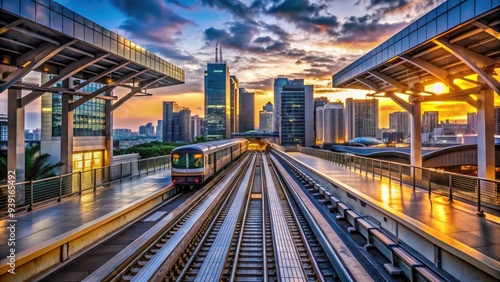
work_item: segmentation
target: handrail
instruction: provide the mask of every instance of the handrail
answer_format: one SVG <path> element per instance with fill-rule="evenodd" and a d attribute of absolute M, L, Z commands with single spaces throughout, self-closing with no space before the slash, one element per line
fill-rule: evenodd
<path fill-rule="evenodd" d="M 159 170 L 170 168 L 170 155 L 164 155 L 162 156 L 144 159 L 82 171 L 64 174 L 47 178 L 36 180 L 5 184 L 0 186 L 0 218 L 8 215 L 8 209 L 9 193 L 15 192 L 15 211 L 28 210 L 32 210 L 34 205 L 38 205 L 53 202 L 59 202 L 63 198 L 69 197 L 75 195 L 81 195 L 86 192 L 93 192 L 97 190 L 108 186 L 112 183 L 117 181 L 121 182 L 126 179 L 131 179 L 136 176 L 147 175 L 151 172 L 155 172 Z"/>
<path fill-rule="evenodd" d="M 500 181 L 450 172 L 446 172 L 442 170 L 411 165 L 354 155 L 298 146 L 289 147 L 277 146 L 273 144 L 273 148 L 286 152 L 299 152 L 324 159 L 331 162 L 344 166 L 350 170 L 359 170 L 360 174 L 364 172 L 367 177 L 369 172 L 374 178 L 376 174 L 381 178 L 388 178 L 389 181 L 394 180 L 399 182 L 401 186 L 404 183 L 414 189 L 418 188 L 428 190 L 429 196 L 433 193 L 441 195 L 447 196 L 450 202 L 456 199 L 468 202 L 474 203 L 476 207 L 476 214 L 482 216 L 484 213 L 481 207 L 486 206 L 500 211 Z"/>

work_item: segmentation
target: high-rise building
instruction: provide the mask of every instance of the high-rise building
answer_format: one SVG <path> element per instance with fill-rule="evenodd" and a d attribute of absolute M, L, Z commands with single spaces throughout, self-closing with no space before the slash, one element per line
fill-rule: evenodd
<path fill-rule="evenodd" d="M 475 112 L 471 112 L 473 113 L 467 113 L 467 133 L 472 134 L 476 134 L 477 132 L 477 113 Z"/>
<path fill-rule="evenodd" d="M 232 75 L 230 77 L 230 129 L 231 133 L 235 133 L 239 132 L 239 82 L 236 76 Z"/>
<path fill-rule="evenodd" d="M 8 118 L 6 114 L 0 114 L 0 141 L 8 141 Z"/>
<path fill-rule="evenodd" d="M 359 99 L 347 98 L 346 101 L 346 123 L 347 131 L 346 129 L 347 140 L 353 139 L 357 137 L 376 137 L 378 126 L 378 100 L 374 99 L 358 100 Z"/>
<path fill-rule="evenodd" d="M 345 143 L 345 119 L 344 106 L 341 102 L 327 103 L 323 108 L 323 125 L 324 143 Z"/>
<path fill-rule="evenodd" d="M 389 114 L 389 126 L 390 128 L 395 130 L 395 132 L 403 132 L 404 137 L 405 136 L 409 136 L 410 132 L 410 115 L 408 112 L 402 111 L 398 111 L 400 112 L 394 112 Z"/>
<path fill-rule="evenodd" d="M 281 121 L 279 127 L 279 136 L 281 145 L 288 146 L 296 146 L 294 145 L 309 146 L 314 145 L 314 105 L 313 101 L 314 89 L 314 85 L 304 85 L 304 79 L 296 79 L 282 86 L 280 93 L 280 97 Z"/>
<path fill-rule="evenodd" d="M 289 82 L 288 78 L 276 78 L 274 82 L 274 125 L 273 129 L 274 133 L 279 131 L 279 127 L 281 123 L 281 93 L 283 86 L 289 83 Z"/>
<path fill-rule="evenodd" d="M 500 135 L 500 107 L 494 107 L 494 134 L 496 135 Z"/>
<path fill-rule="evenodd" d="M 179 112 L 173 113 L 173 122 L 172 127 L 173 133 L 172 131 L 173 140 L 171 141 L 191 142 L 190 128 L 191 126 L 191 112 L 189 108 L 178 107 L 180 108 Z"/>
<path fill-rule="evenodd" d="M 161 139 L 163 138 L 163 122 L 162 120 L 158 120 L 157 122 L 156 131 L 156 136 Z"/>
<path fill-rule="evenodd" d="M 163 123 L 162 127 L 163 131 L 162 141 L 165 142 L 171 142 L 175 141 L 173 135 L 174 113 L 177 113 L 179 110 L 178 104 L 176 102 L 170 101 L 165 101 L 167 102 L 163 102 Z"/>
<path fill-rule="evenodd" d="M 434 129 L 438 127 L 439 121 L 439 112 L 437 111 L 427 111 L 423 113 L 422 118 L 422 133 L 432 133 Z"/>
<path fill-rule="evenodd" d="M 319 145 L 323 143 L 324 136 L 323 135 L 323 106 L 327 104 L 330 100 L 326 97 L 317 97 L 319 98 L 314 98 L 314 129 L 315 127 L 314 137 L 316 145 Z M 317 111 L 319 110 L 320 112 Z"/>
<path fill-rule="evenodd" d="M 145 126 L 145 135 L 148 136 L 153 136 L 155 135 L 154 126 L 153 127 L 152 123 L 147 123 Z"/>
<path fill-rule="evenodd" d="M 264 107 L 263 105 L 263 110 L 259 112 L 259 116 L 260 132 L 273 132 L 273 106 L 272 104 L 269 100 L 268 102 Z"/>
<path fill-rule="evenodd" d="M 191 123 L 190 121 L 191 117 L 191 112 L 189 108 L 180 107 L 176 102 L 163 102 L 163 123 L 162 127 L 163 135 L 162 142 L 174 142 L 178 141 L 185 142 L 191 142 L 191 131 L 190 133 Z"/>
<path fill-rule="evenodd" d="M 220 60 L 217 55 L 218 51 L 216 46 L 215 61 L 208 63 L 204 78 L 205 112 L 205 134 L 208 140 L 215 140 L 226 139 L 230 137 L 230 74 L 226 61 L 222 60 L 222 52 L 220 52 L 221 56 Z"/>
<path fill-rule="evenodd" d="M 314 121 L 315 135 L 315 144 L 318 145 L 322 145 L 324 142 L 324 107 L 323 105 L 321 106 L 315 107 Z"/>
<path fill-rule="evenodd" d="M 193 115 L 195 116 L 191 116 L 191 137 L 193 141 L 196 140 L 196 137 L 204 135 L 203 134 L 203 118 L 202 118 L 197 115 Z"/>
<path fill-rule="evenodd" d="M 146 127 L 145 125 L 141 125 L 140 127 L 139 125 L 139 131 L 138 131 L 140 136 L 146 136 Z"/>
<path fill-rule="evenodd" d="M 255 109 L 254 98 L 254 92 L 248 92 L 243 88 L 239 88 L 240 108 L 239 128 L 240 132 L 246 132 L 255 129 L 254 120 Z"/>

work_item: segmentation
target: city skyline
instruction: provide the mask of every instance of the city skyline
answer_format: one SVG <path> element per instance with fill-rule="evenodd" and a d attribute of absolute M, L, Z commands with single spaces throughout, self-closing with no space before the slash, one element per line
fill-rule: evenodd
<path fill-rule="evenodd" d="M 441 0 L 415 1 L 358 1 L 354 4 L 347 1 L 331 1 L 327 3 L 307 0 L 274 2 L 268 1 L 254 1 L 252 5 L 245 1 L 235 1 L 225 6 L 219 1 L 163 1 L 153 0 L 141 2 L 139 10 L 135 2 L 127 3 L 116 0 L 99 1 L 100 9 L 91 9 L 95 0 L 83 3 L 58 0 L 61 4 L 70 6 L 77 12 L 129 38 L 138 44 L 174 63 L 183 65 L 186 70 L 186 84 L 172 87 L 167 90 L 151 90 L 154 96 L 141 99 L 140 103 L 129 103 L 117 111 L 114 116 L 115 127 L 137 127 L 147 121 L 161 118 L 161 101 L 175 100 L 191 109 L 194 115 L 203 116 L 203 73 L 207 62 L 213 60 L 215 43 L 222 44 L 224 58 L 238 77 L 240 86 L 255 93 L 255 109 L 254 118 L 258 122 L 258 110 L 269 101 L 273 101 L 273 80 L 278 77 L 304 78 L 306 83 L 315 85 L 315 97 L 326 96 L 332 101 L 354 98 L 363 99 L 369 91 L 330 89 L 332 75 L 366 52 L 379 44 L 420 16 L 445 1 Z M 442 111 L 440 118 L 453 120 L 466 120 L 466 113 L 474 110 L 465 103 L 441 102 L 424 104 L 423 111 Z M 389 127 L 389 113 L 403 110 L 388 99 L 381 99 L 379 109 L 379 127 Z M 28 130 L 40 127 L 40 101 L 36 101 L 26 109 Z M 0 95 L 0 112 L 6 112 L 6 95 Z M 39 74 L 29 76 L 25 81 L 39 83 Z M 122 96 L 126 89 L 120 89 L 114 94 Z M 500 105 L 500 98 L 495 96 L 495 105 Z"/>

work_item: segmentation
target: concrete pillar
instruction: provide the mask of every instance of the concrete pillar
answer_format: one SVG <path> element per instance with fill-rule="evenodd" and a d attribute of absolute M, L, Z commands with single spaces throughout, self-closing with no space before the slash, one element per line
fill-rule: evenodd
<path fill-rule="evenodd" d="M 104 159 L 104 166 L 109 166 L 113 165 L 113 122 L 112 101 L 110 100 L 106 100 L 105 105 L 105 124 L 106 122 L 105 131 L 105 141 L 106 149 Z M 106 93 L 106 95 L 111 95 L 111 91 Z"/>
<path fill-rule="evenodd" d="M 495 155 L 494 132 L 494 91 L 490 89 L 486 90 L 482 90 L 478 96 L 477 103 L 477 149 L 478 171 L 478 177 L 490 179 L 495 179 Z"/>
<path fill-rule="evenodd" d="M 25 181 L 25 137 L 24 133 L 25 127 L 25 108 L 17 108 L 17 99 L 22 97 L 22 93 L 21 90 L 15 89 L 8 89 L 8 156 L 7 160 L 8 164 L 7 167 L 8 171 L 15 171 L 16 182 L 21 182 Z"/>
<path fill-rule="evenodd" d="M 72 165 L 73 145 L 73 126 L 74 128 L 73 119 L 73 111 L 69 111 L 69 105 L 72 101 L 72 96 L 67 94 L 62 94 L 62 106 L 61 129 L 61 152 L 60 154 L 61 158 L 61 162 L 64 164 L 61 168 L 61 174 L 73 173 Z"/>
<path fill-rule="evenodd" d="M 422 165 L 422 151 L 421 146 L 422 148 L 421 129 L 422 126 L 421 121 L 421 102 L 416 100 L 412 101 L 413 107 L 413 113 L 411 117 L 411 165 L 421 167 Z"/>

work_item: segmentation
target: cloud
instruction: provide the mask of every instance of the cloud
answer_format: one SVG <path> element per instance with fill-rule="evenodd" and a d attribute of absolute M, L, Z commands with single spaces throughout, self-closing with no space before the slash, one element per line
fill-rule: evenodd
<path fill-rule="evenodd" d="M 296 25 L 297 27 L 309 32 L 336 34 L 335 28 L 339 27 L 339 23 L 336 16 L 327 12 L 327 4 L 320 4 L 312 3 L 308 0 L 286 0 L 280 3 L 275 3 L 273 6 L 266 10 L 266 13 L 288 21 Z"/>
<path fill-rule="evenodd" d="M 259 36 L 262 31 L 257 24 L 249 22 L 227 22 L 228 29 L 218 29 L 213 27 L 209 28 L 204 31 L 205 38 L 207 42 L 216 42 L 221 44 L 225 48 L 229 48 L 241 51 L 256 53 L 279 52 L 285 51 L 290 48 L 290 44 L 279 39 L 274 39 L 269 36 Z"/>
<path fill-rule="evenodd" d="M 353 16 L 349 17 L 342 25 L 340 29 L 339 35 L 336 40 L 337 42 L 346 43 L 377 43 L 395 33 L 408 24 L 406 22 L 388 23 L 380 23 L 378 17 L 369 15 L 365 15 L 359 17 Z"/>

